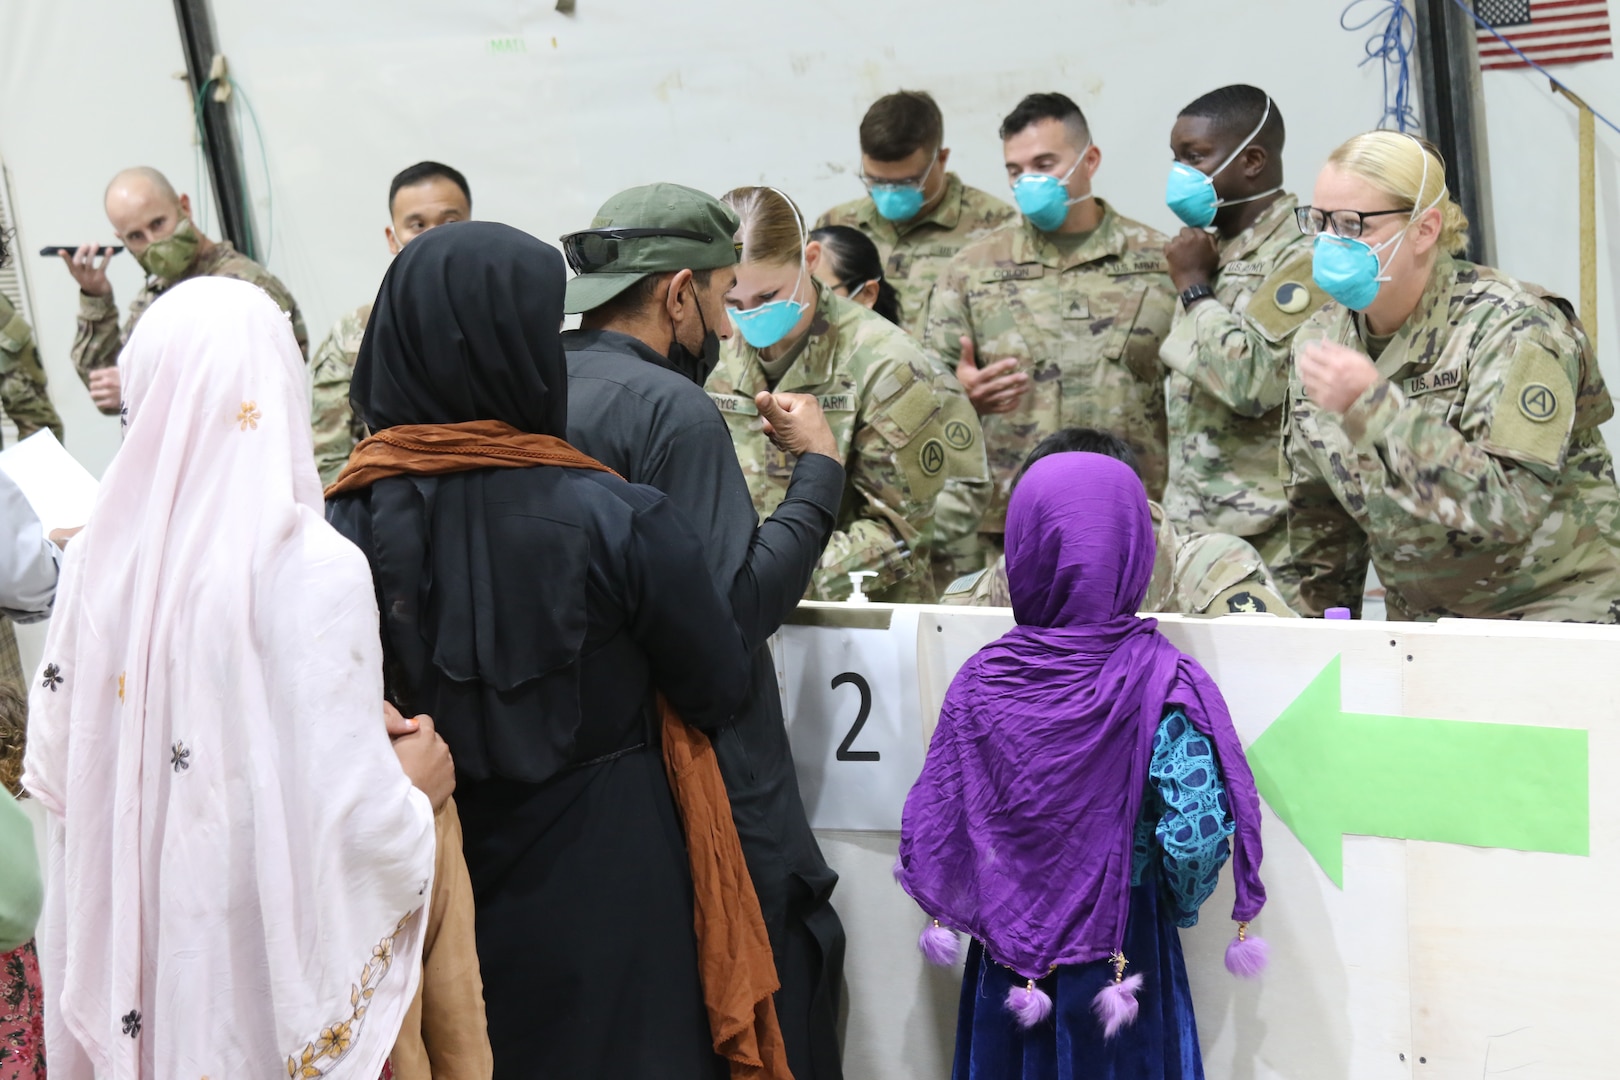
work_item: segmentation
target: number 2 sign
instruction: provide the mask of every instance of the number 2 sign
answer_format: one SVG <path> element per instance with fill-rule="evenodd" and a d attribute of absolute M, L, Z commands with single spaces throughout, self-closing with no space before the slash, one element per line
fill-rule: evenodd
<path fill-rule="evenodd" d="M 791 625 L 783 627 L 775 645 L 785 715 L 803 797 L 811 825 L 819 830 L 898 831 L 905 797 L 921 769 L 924 753 L 917 679 L 917 617 L 915 609 L 894 608 L 887 629 Z"/>

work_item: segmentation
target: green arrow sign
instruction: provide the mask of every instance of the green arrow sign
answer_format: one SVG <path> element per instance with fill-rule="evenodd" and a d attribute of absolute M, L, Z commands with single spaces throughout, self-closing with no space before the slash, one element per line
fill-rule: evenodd
<path fill-rule="evenodd" d="M 1586 856 L 1589 852 L 1588 743 L 1586 730 L 1345 713 L 1340 706 L 1340 658 L 1336 656 L 1247 751 L 1259 792 L 1338 887 L 1343 888 L 1342 834 L 1354 834 Z"/>

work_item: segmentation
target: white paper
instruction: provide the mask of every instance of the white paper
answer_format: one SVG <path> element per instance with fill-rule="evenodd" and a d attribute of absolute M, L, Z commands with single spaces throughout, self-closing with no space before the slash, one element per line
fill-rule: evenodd
<path fill-rule="evenodd" d="M 47 533 L 54 529 L 80 527 L 87 522 L 97 494 L 98 482 L 58 441 L 49 429 L 44 429 L 0 452 L 0 468 L 22 491 Z"/>
<path fill-rule="evenodd" d="M 921 769 L 926 747 L 918 733 L 917 608 L 896 607 L 888 630 L 788 625 L 781 629 L 777 654 L 788 731 L 807 814 L 813 828 L 867 831 L 898 831 L 905 798 Z"/>

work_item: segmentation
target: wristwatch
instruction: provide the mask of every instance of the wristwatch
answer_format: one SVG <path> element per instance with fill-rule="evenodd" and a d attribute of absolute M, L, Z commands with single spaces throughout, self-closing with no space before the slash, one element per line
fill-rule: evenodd
<path fill-rule="evenodd" d="M 1180 301 L 1184 309 L 1191 309 L 1193 305 L 1202 300 L 1215 297 L 1214 290 L 1207 284 L 1201 283 L 1190 286 L 1179 294 Z"/>

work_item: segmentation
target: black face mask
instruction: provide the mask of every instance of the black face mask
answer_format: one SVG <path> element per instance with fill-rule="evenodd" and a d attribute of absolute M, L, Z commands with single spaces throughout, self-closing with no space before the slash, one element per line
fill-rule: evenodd
<path fill-rule="evenodd" d="M 695 354 L 681 343 L 677 334 L 672 334 L 672 341 L 666 356 L 669 366 L 678 373 L 688 378 L 700 387 L 704 385 L 709 375 L 717 365 L 719 358 L 719 340 L 717 334 L 708 327 L 694 288 L 693 297 L 704 332 L 702 352 Z"/>

